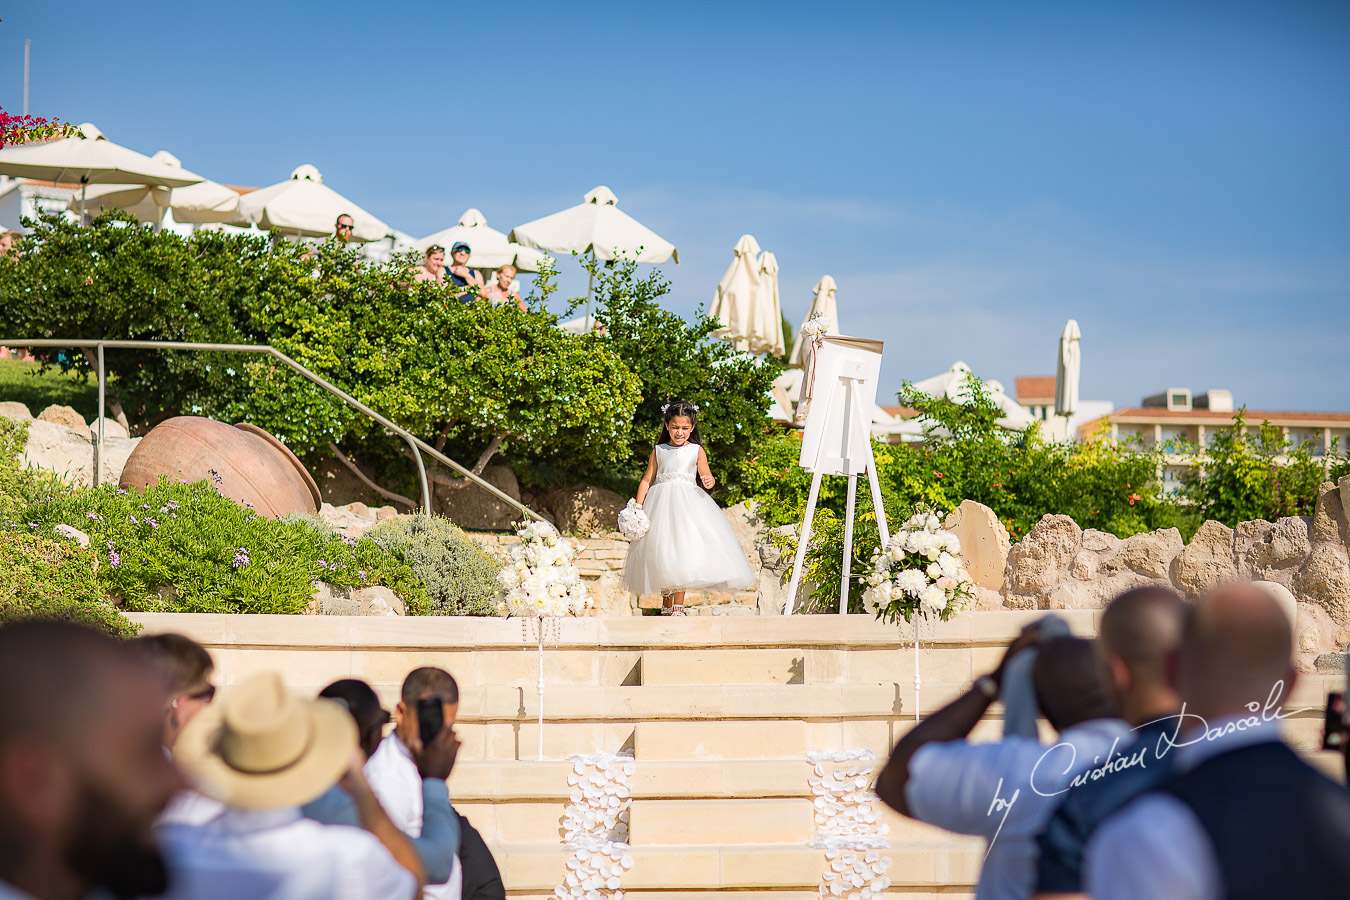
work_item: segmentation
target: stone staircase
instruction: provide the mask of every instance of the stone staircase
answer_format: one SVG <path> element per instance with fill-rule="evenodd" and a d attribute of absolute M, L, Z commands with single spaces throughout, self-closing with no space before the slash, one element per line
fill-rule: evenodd
<path fill-rule="evenodd" d="M 417 665 L 439 665 L 454 673 L 462 688 L 457 731 L 464 745 L 450 787 L 456 807 L 474 823 L 494 850 L 511 897 L 545 898 L 561 880 L 569 853 L 562 844 L 562 822 L 569 799 L 570 753 L 630 752 L 635 758 L 629 823 L 634 866 L 623 877 L 623 891 L 646 900 L 743 896 L 798 898 L 816 897 L 826 863 L 824 851 L 807 845 L 815 831 L 808 751 L 868 749 L 881 761 L 915 718 L 939 707 L 996 664 L 1006 644 L 1037 612 L 978 612 L 924 632 L 918 656 L 922 687 L 915 702 L 913 646 L 895 629 L 863 616 L 566 619 L 549 627 L 544 659 L 544 760 L 538 760 L 537 648 L 532 624 L 500 619 L 157 615 L 134 615 L 150 630 L 180 630 L 207 645 L 218 663 L 218 682 L 225 686 L 261 669 L 279 669 L 295 691 L 311 695 L 336 677 L 363 677 L 391 707 L 404 674 Z M 891 846 L 888 896 L 948 898 L 972 894 L 984 850 L 982 841 L 950 834 L 883 811 Z M 1337 772 L 1337 756 L 1312 752 L 1320 740 L 1322 703 L 1334 680 L 1313 675 L 1300 682 L 1289 706 L 1306 709 L 1285 721 L 1288 738 L 1330 772 Z M 1062 611 L 1077 634 L 1092 635 L 1098 611 Z M 976 729 L 976 737 L 995 738 L 1001 733 L 997 706 Z"/>

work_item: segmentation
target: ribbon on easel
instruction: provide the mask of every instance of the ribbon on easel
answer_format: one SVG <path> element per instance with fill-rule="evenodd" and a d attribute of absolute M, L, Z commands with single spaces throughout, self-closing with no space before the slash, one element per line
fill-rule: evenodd
<path fill-rule="evenodd" d="M 813 395 L 818 352 L 824 343 L 824 333 L 817 333 L 811 337 L 808 356 L 804 371 L 801 390 L 794 414 L 794 423 L 800 425 L 804 423 L 808 416 Z"/>

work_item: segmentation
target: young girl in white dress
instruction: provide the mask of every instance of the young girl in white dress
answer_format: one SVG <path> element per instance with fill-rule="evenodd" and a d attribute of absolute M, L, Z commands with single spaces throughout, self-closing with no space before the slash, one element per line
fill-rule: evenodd
<path fill-rule="evenodd" d="M 630 544 L 625 569 L 625 587 L 641 596 L 659 592 L 664 596 L 662 615 L 684 615 L 683 604 L 686 590 L 738 590 L 754 585 L 755 576 L 728 520 L 713 500 L 699 485 L 711 489 L 715 483 L 697 428 L 697 406 L 677 399 L 663 407 L 664 428 L 635 494 L 637 503 L 646 512 L 650 525 L 648 533 Z"/>

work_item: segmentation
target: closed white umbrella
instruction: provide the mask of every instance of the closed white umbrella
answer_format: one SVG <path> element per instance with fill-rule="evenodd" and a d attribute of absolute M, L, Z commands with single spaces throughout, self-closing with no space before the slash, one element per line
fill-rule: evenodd
<path fill-rule="evenodd" d="M 749 350 L 754 353 L 782 355 L 784 351 L 782 316 L 778 285 L 778 265 L 773 252 L 763 251 L 758 261 L 758 275 L 752 308 L 752 330 L 749 340 Z"/>
<path fill-rule="evenodd" d="M 659 264 L 673 258 L 678 265 L 679 259 L 676 247 L 617 208 L 617 198 L 608 187 L 601 185 L 584 195 L 583 203 L 559 212 L 514 228 L 509 235 L 509 240 L 534 248 L 559 253 L 590 254 L 597 259 L 631 258 L 644 263 Z M 593 277 L 588 285 L 586 323 L 589 331 Z"/>
<path fill-rule="evenodd" d="M 743 235 L 733 248 L 733 261 L 716 288 L 709 314 L 723 325 L 715 334 L 733 342 L 739 350 L 749 350 L 754 327 L 753 320 L 759 277 L 759 262 L 757 257 L 761 249 L 752 235 Z"/>
<path fill-rule="evenodd" d="M 1056 386 L 1055 409 L 1056 415 L 1070 416 L 1077 411 L 1079 396 L 1079 385 L 1081 365 L 1080 330 L 1076 320 L 1070 319 L 1066 324 L 1060 337 L 1056 376 Z"/>
<path fill-rule="evenodd" d="M 813 289 L 813 301 L 801 323 L 804 327 L 813 317 L 820 316 L 829 321 L 825 334 L 836 335 L 840 333 L 836 295 L 837 287 L 833 277 L 824 274 Z M 799 326 L 790 356 L 789 364 L 801 366 L 805 365 L 810 343 L 803 340 L 802 328 Z"/>
<path fill-rule="evenodd" d="M 238 203 L 242 218 L 264 230 L 276 229 L 284 233 L 310 237 L 327 237 L 333 235 L 336 218 L 345 213 L 353 217 L 353 239 L 361 241 L 381 240 L 392 231 L 385 223 L 322 183 L 322 176 L 314 166 L 306 164 L 295 168 L 288 180 L 243 195 Z"/>
<path fill-rule="evenodd" d="M 204 224 L 208 223 L 249 224 L 238 212 L 240 193 L 220 184 L 204 179 L 195 184 L 173 189 L 144 185 L 111 185 L 93 188 L 88 193 L 87 206 L 99 209 L 117 208 L 132 213 L 140 222 L 161 223 L 165 207 L 172 209 L 174 219 L 181 223 Z M 151 159 L 182 171 L 182 163 L 171 152 L 160 150 Z M 78 202 L 72 198 L 68 208 L 78 212 Z"/>
<path fill-rule="evenodd" d="M 181 168 L 176 169 L 145 155 L 111 142 L 93 125 L 87 123 L 81 126 L 81 135 L 48 142 L 19 145 L 0 149 L 0 173 L 14 177 L 47 180 L 60 183 L 80 184 L 82 200 L 91 184 L 150 185 L 182 187 L 202 181 L 202 177 Z"/>
<path fill-rule="evenodd" d="M 417 248 L 424 253 L 429 246 L 438 245 L 449 250 L 457 241 L 468 244 L 471 252 L 469 266 L 478 269 L 495 269 L 507 264 L 514 265 L 519 272 L 537 272 L 549 255 L 531 247 L 509 241 L 507 235 L 488 226 L 484 215 L 475 208 L 470 208 L 461 215 L 456 225 L 417 241 Z"/>

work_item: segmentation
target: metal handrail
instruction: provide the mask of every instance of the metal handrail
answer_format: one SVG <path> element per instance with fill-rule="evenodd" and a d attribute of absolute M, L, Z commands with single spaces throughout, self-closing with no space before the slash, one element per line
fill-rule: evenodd
<path fill-rule="evenodd" d="M 0 339 L 0 346 L 19 347 L 95 348 L 98 385 L 98 409 L 97 438 L 95 443 L 93 481 L 95 487 L 99 484 L 103 454 L 106 382 L 104 348 L 254 353 L 269 355 L 402 438 L 410 447 L 417 467 L 424 513 L 431 516 L 431 493 L 422 452 L 458 472 L 525 515 L 540 521 L 547 521 L 542 516 L 469 469 L 458 463 L 270 345 L 226 344 L 166 341 L 50 339 L 28 339 L 20 340 Z"/>

